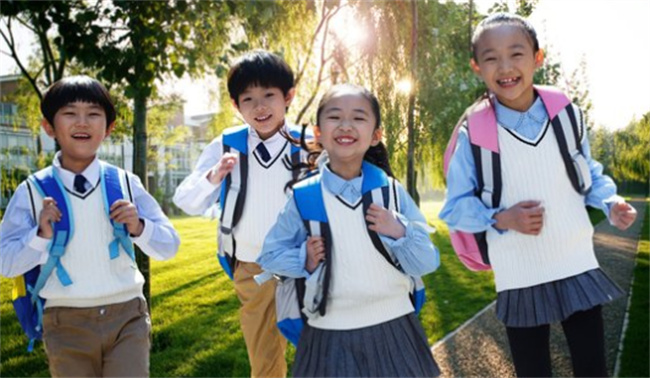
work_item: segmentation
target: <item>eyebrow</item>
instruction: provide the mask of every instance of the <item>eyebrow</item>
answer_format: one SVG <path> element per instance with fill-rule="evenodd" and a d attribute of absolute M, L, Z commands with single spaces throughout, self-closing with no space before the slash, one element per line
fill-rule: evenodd
<path fill-rule="evenodd" d="M 338 107 L 334 107 L 326 109 L 324 113 L 329 113 L 338 111 L 342 111 L 342 109 Z M 361 113 L 365 115 L 366 115 L 370 114 L 365 110 L 362 108 L 356 108 L 352 111 L 356 113 Z"/>

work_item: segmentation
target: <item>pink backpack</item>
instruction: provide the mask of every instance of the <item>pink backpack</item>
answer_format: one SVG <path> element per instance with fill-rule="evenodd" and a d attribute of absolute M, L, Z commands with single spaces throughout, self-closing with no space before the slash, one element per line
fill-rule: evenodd
<path fill-rule="evenodd" d="M 498 142 L 498 127 L 492 101 L 488 98 L 478 103 L 468 113 L 466 122 L 460 122 L 453 131 L 444 155 L 444 174 L 447 175 L 450 160 L 455 150 L 459 131 L 463 127 L 467 129 L 476 168 L 478 185 L 476 194 L 488 208 L 499 208 L 502 184 L 501 180 L 500 157 Z M 534 86 L 546 108 L 568 175 L 575 190 L 584 195 L 591 189 L 591 177 L 588 164 L 582 152 L 581 141 L 584 135 L 582 121 L 578 125 L 576 110 L 565 94 L 554 87 Z M 450 229 L 450 236 L 453 248 L 461 261 L 469 270 L 491 270 L 489 259 L 486 232 L 470 233 Z"/>

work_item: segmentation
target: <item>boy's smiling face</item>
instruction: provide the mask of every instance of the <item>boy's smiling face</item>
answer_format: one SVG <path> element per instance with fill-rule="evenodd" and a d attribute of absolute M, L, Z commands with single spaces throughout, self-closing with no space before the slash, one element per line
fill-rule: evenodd
<path fill-rule="evenodd" d="M 43 121 L 43 127 L 47 134 L 58 142 L 61 148 L 61 161 L 62 167 L 79 174 L 93 161 L 102 142 L 110 133 L 114 127 L 114 123 L 107 127 L 107 120 L 105 111 L 100 105 L 91 103 L 76 101 L 59 108 L 54 117 L 54 126 L 46 120 Z"/>
<path fill-rule="evenodd" d="M 285 117 L 286 109 L 290 104 L 294 96 L 295 89 L 291 88 L 285 96 L 280 88 L 274 87 L 267 88 L 259 86 L 250 86 L 238 96 L 238 101 L 234 103 L 247 124 L 254 128 L 262 140 L 264 140 L 274 135 L 285 122 Z"/>

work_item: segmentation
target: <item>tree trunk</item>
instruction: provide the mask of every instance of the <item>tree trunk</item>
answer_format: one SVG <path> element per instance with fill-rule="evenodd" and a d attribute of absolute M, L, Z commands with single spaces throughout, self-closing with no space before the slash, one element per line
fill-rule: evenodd
<path fill-rule="evenodd" d="M 134 153 L 133 158 L 133 173 L 139 177 L 145 189 L 148 189 L 147 170 L 146 157 L 147 159 L 147 137 L 146 128 L 147 96 L 139 90 L 134 97 L 134 109 L 133 132 L 134 133 L 133 144 Z M 150 309 L 151 304 L 150 297 L 150 270 L 149 257 L 142 252 L 136 245 L 136 261 L 139 269 L 144 277 L 145 281 L 143 289 L 143 293 Z"/>
<path fill-rule="evenodd" d="M 414 121 L 415 113 L 415 101 L 417 86 L 416 74 L 417 70 L 417 34 L 418 23 L 417 0 L 411 0 L 412 19 L 411 46 L 411 80 L 412 88 L 409 94 L 408 104 L 407 125 L 408 138 L 407 153 L 407 191 L 419 206 L 419 196 L 417 192 L 417 179 L 415 169 L 415 126 Z"/>

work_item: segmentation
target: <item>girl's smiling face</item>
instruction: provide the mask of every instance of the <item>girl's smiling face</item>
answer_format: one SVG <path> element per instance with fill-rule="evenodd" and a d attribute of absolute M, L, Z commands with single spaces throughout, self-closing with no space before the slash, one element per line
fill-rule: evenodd
<path fill-rule="evenodd" d="M 476 60 L 472 59 L 470 64 L 475 73 L 480 76 L 490 91 L 494 93 L 499 101 L 504 105 L 517 111 L 526 111 L 532 104 L 534 99 L 533 78 L 536 69 L 542 65 L 544 56 L 541 49 L 535 52 L 530 38 L 522 28 L 516 25 L 508 24 L 501 24 L 490 28 L 484 31 L 477 42 L 475 52 Z"/>
<path fill-rule="evenodd" d="M 381 141 L 382 131 L 377 126 L 377 118 L 374 113 L 370 102 L 360 94 L 353 91 L 342 91 L 329 98 L 319 115 L 318 124 L 314 129 L 316 139 L 328 153 L 330 160 L 330 169 L 339 174 L 351 170 L 359 170 L 365 154 L 371 146 L 377 145 Z"/>

